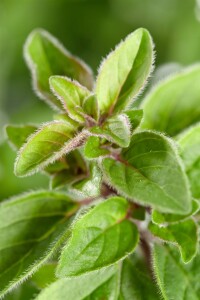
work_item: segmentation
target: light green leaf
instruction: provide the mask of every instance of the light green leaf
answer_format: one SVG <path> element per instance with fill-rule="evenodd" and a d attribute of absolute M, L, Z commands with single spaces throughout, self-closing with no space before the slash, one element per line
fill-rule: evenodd
<path fill-rule="evenodd" d="M 175 223 L 188 218 L 191 216 L 195 215 L 199 210 L 200 208 L 199 201 L 194 199 L 193 198 L 192 205 L 192 209 L 190 213 L 185 215 L 167 214 L 163 214 L 155 210 L 153 210 L 152 215 L 152 219 L 153 223 L 160 224 L 162 224 Z"/>
<path fill-rule="evenodd" d="M 31 278 L 32 282 L 40 289 L 42 289 L 46 287 L 52 283 L 56 281 L 57 277 L 56 279 L 55 273 L 57 264 L 55 262 L 51 262 L 44 265 L 35 273 L 33 275 Z"/>
<path fill-rule="evenodd" d="M 19 151 L 17 159 L 15 165 L 15 174 L 18 176 L 23 176 L 30 175 L 51 163 L 55 161 L 76 148 L 80 147 L 84 142 L 85 136 L 87 135 L 85 131 L 80 132 L 75 138 L 74 136 L 75 134 L 74 127 L 65 122 L 61 121 L 54 121 L 42 125 L 40 129 L 28 139 L 26 143 Z"/>
<path fill-rule="evenodd" d="M 69 217 L 73 215 L 77 210 L 79 205 L 73 202 L 65 194 L 47 191 L 39 191 L 25 194 L 1 203 L 0 208 L 0 297 L 1 297 L 18 285 L 37 270 L 42 265 L 51 258 L 54 253 L 66 239 L 68 235 L 68 229 Z"/>
<path fill-rule="evenodd" d="M 83 276 L 72 278 L 63 278 L 58 280 L 43 291 L 38 296 L 35 300 L 59 300 L 68 299 L 78 300 L 101 299 L 115 299 L 116 291 L 116 278 L 117 278 L 116 274 L 118 270 L 118 266 L 113 266 L 106 269 L 90 273 Z"/>
<path fill-rule="evenodd" d="M 91 95 L 87 98 L 84 100 L 83 105 L 83 110 L 85 113 L 85 114 L 90 116 L 95 120 L 97 121 L 99 118 L 99 111 L 98 104 L 96 96 L 92 94 L 93 95 Z"/>
<path fill-rule="evenodd" d="M 100 138 L 96 136 L 90 136 L 87 141 L 84 148 L 84 156 L 89 159 L 99 158 L 97 157 L 102 156 L 109 154 L 109 151 L 105 148 L 102 147 Z"/>
<path fill-rule="evenodd" d="M 37 126 L 31 125 L 24 125 L 20 126 L 14 125 L 7 125 L 6 128 L 6 133 L 10 143 L 15 149 L 19 149 L 26 141 L 29 136 L 35 131 L 37 130 Z"/>
<path fill-rule="evenodd" d="M 189 129 L 179 136 L 179 140 L 178 140 L 180 147 L 180 154 L 183 160 L 190 183 L 193 196 L 197 198 L 200 198 L 200 182 L 199 177 L 200 179 L 200 124 L 197 124 L 197 125 Z"/>
<path fill-rule="evenodd" d="M 62 252 L 57 271 L 57 277 L 63 277 L 76 276 L 111 265 L 125 257 L 134 250 L 138 241 L 138 232 L 136 226 L 126 218 L 128 212 L 129 206 L 128 202 L 123 198 L 117 197 L 113 197 L 97 205 L 93 208 L 75 223 L 72 231 L 72 235 L 68 243 Z"/>
<path fill-rule="evenodd" d="M 26 42 L 24 52 L 26 61 L 29 68 L 33 77 L 33 85 L 35 90 L 37 94 L 40 98 L 45 100 L 55 108 L 62 109 L 62 106 L 60 102 L 51 92 L 49 86 L 49 80 L 50 76 L 55 75 L 60 75 L 69 77 L 69 78 L 77 80 L 81 84 L 91 89 L 93 85 L 93 78 L 91 70 L 80 60 L 71 55 L 59 42 L 59 41 L 52 36 L 46 31 L 41 29 L 37 29 L 32 32 L 29 36 Z"/>
<path fill-rule="evenodd" d="M 54 94 L 61 102 L 64 110 L 68 113 L 69 117 L 78 122 L 83 123 L 85 121 L 83 117 L 78 112 L 81 108 L 83 104 L 84 99 L 86 99 L 90 94 L 89 90 L 83 86 L 80 85 L 77 81 L 73 81 L 70 79 L 66 77 L 60 76 L 51 76 L 49 80 L 51 89 Z"/>
<path fill-rule="evenodd" d="M 146 206 L 150 206 L 164 213 L 185 214 L 189 213 L 191 210 L 191 196 L 189 191 L 188 184 L 181 162 L 178 156 L 176 148 L 170 139 L 158 133 L 146 131 L 133 134 L 129 148 L 123 150 L 118 160 L 111 158 L 104 158 L 102 163 L 106 178 L 109 184 L 119 192 L 135 202 Z"/>
<path fill-rule="evenodd" d="M 139 265 L 131 259 L 125 259 L 122 263 L 107 268 L 103 270 L 99 270 L 85 275 L 73 278 L 66 278 L 60 279 L 42 292 L 36 299 L 39 300 L 62 300 L 66 298 L 77 300 L 102 299 L 117 300 L 121 299 L 126 300 L 139 300 L 143 299 L 154 300 L 158 300 L 159 296 L 157 295 L 156 290 L 148 272 L 142 264 Z"/>
<path fill-rule="evenodd" d="M 95 164 L 91 164 L 89 174 L 86 179 L 84 179 L 72 185 L 71 193 L 75 196 L 75 200 L 77 198 L 81 199 L 79 198 L 87 199 L 87 198 L 100 196 L 100 191 L 102 180 L 102 174 L 100 168 Z"/>
<path fill-rule="evenodd" d="M 142 120 L 143 114 L 143 110 L 141 109 L 131 109 L 133 110 L 124 111 L 123 114 L 124 114 L 129 118 L 130 126 L 131 124 L 131 129 L 132 131 L 136 129 L 138 127 Z"/>
<path fill-rule="evenodd" d="M 184 129 L 193 124 L 200 121 L 200 108 L 199 104 L 200 100 L 200 87 L 199 83 L 200 79 L 200 66 L 199 64 L 192 67 L 186 69 L 168 78 L 153 88 L 151 92 L 147 96 L 142 105 L 142 107 L 144 110 L 144 115 L 141 127 L 147 129 L 153 129 L 164 132 L 172 136 L 177 134 Z"/>
<path fill-rule="evenodd" d="M 153 60 L 153 46 L 151 37 L 147 30 L 141 28 L 132 33 L 122 42 L 118 45 L 114 51 L 110 53 L 108 57 L 103 62 L 100 68 L 96 84 L 96 93 L 101 114 L 107 113 L 111 114 L 114 111 L 121 111 L 131 103 L 133 99 L 143 87 L 151 71 Z"/>
<path fill-rule="evenodd" d="M 162 296 L 166 300 L 176 299 L 177 300 L 199 300 L 200 290 L 200 283 L 199 279 L 200 269 L 200 257 L 199 252 L 193 261 L 186 265 L 182 262 L 179 254 L 176 249 L 168 246 L 160 245 L 154 245 L 153 258 L 154 270 L 157 283 L 161 291 Z"/>
<path fill-rule="evenodd" d="M 113 143 L 117 144 L 121 147 L 128 147 L 128 146 L 130 142 L 131 132 L 131 128 L 128 117 L 124 114 L 119 115 L 108 118 L 101 127 L 95 126 L 97 127 L 93 127 L 90 131 L 91 133 L 103 138 L 105 138 Z"/>
<path fill-rule="evenodd" d="M 187 263 L 193 259 L 197 252 L 198 244 L 198 232 L 196 223 L 191 219 L 189 219 L 175 224 L 171 224 L 167 226 L 163 227 L 159 227 L 159 226 L 152 223 L 149 224 L 149 229 L 153 235 L 157 236 L 163 240 L 168 242 L 175 243 L 179 248 L 183 262 Z"/>

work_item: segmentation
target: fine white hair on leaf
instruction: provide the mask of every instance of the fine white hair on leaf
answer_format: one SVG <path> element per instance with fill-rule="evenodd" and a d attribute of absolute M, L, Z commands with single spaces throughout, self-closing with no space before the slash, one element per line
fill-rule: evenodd
<path fill-rule="evenodd" d="M 25 42 L 23 50 L 24 58 L 31 72 L 32 78 L 32 84 L 33 90 L 39 98 L 43 100 L 55 110 L 60 112 L 61 110 L 55 103 L 51 101 L 48 96 L 44 93 L 40 91 L 40 88 L 38 84 L 37 77 L 37 66 L 32 60 L 28 51 L 28 48 L 32 40 L 33 36 L 37 33 L 39 33 L 47 39 L 64 55 L 70 58 L 78 63 L 86 72 L 88 77 L 88 81 L 92 82 L 93 80 L 93 73 L 90 67 L 84 62 L 79 58 L 71 54 L 60 42 L 60 41 L 53 36 L 45 30 L 40 28 L 39 28 L 32 31 Z M 93 83 L 89 84 L 92 85 Z"/>
<path fill-rule="evenodd" d="M 52 163 L 53 163 L 65 155 L 77 148 L 81 146 L 82 146 L 82 144 L 86 139 L 89 135 L 87 130 L 82 130 L 81 132 L 77 133 L 77 135 L 65 142 L 59 151 L 55 152 L 53 152 L 51 156 L 47 159 L 41 163 L 39 164 L 34 168 L 30 170 L 25 174 L 21 175 L 17 175 L 17 176 L 21 177 L 25 177 L 33 174 L 41 170 L 45 167 Z M 22 146 L 18 152 L 17 158 L 16 158 L 14 167 L 15 173 L 16 174 L 17 174 L 17 165 L 23 152 L 25 149 L 28 143 L 30 143 L 35 136 L 39 133 L 41 132 L 41 130 L 50 125 L 55 124 L 67 124 L 63 121 L 58 121 L 56 120 L 52 122 L 43 123 L 39 129 L 33 134 L 29 137 L 26 143 Z"/>

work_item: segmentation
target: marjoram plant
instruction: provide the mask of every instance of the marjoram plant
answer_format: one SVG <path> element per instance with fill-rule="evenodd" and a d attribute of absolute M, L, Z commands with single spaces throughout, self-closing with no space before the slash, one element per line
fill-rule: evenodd
<path fill-rule="evenodd" d="M 26 61 L 32 75 L 34 89 L 37 95 L 55 109 L 54 120 L 41 125 L 7 126 L 6 130 L 9 141 L 18 151 L 15 167 L 15 174 L 21 177 L 44 171 L 50 178 L 50 190 L 33 191 L 2 202 L 0 208 L 0 296 L 12 297 L 10 292 L 18 286 L 18 299 L 57 300 L 153 300 L 157 299 L 200 300 L 200 279 L 199 227 L 200 170 L 200 64 L 182 69 L 153 84 L 143 98 L 141 93 L 153 68 L 154 55 L 152 38 L 146 29 L 139 29 L 133 32 L 112 51 L 100 66 L 95 83 L 90 68 L 80 60 L 72 55 L 53 37 L 45 31 L 40 29 L 32 32 L 26 42 L 24 50 Z M 140 93 L 140 101 L 133 102 Z M 30 289 L 34 290 L 29 298 Z"/>

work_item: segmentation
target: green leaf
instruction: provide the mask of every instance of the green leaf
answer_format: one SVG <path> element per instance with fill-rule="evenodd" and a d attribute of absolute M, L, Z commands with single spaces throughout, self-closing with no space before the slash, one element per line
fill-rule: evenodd
<path fill-rule="evenodd" d="M 127 220 L 126 217 L 128 212 L 129 206 L 128 202 L 123 198 L 117 197 L 113 197 L 103 202 L 102 202 L 93 208 L 75 223 L 72 231 L 72 235 L 66 247 L 63 249 L 57 271 L 58 277 L 76 276 L 111 265 L 125 257 L 134 250 L 138 241 L 138 233 L 136 225 Z"/>
<path fill-rule="evenodd" d="M 40 300 L 55 300 L 71 299 L 75 300 L 104 299 L 118 299 L 129 300 L 133 299 L 138 300 L 143 299 L 154 300 L 158 299 L 155 287 L 147 271 L 143 265 L 137 266 L 136 262 L 130 259 L 125 259 L 121 264 L 112 266 L 105 269 L 96 271 L 85 275 L 73 278 L 64 278 L 59 280 L 47 288 L 35 299 Z"/>
<path fill-rule="evenodd" d="M 186 299 L 191 300 L 199 300 L 200 290 L 200 283 L 199 279 L 200 269 L 200 256 L 199 254 L 195 257 L 193 261 L 186 265 L 187 264 L 182 263 L 180 256 L 176 249 L 168 246 L 158 245 L 157 244 L 154 246 L 153 257 L 154 269 L 156 280 L 161 291 L 162 296 L 165 300 L 169 300 L 173 299 L 180 300 Z"/>
<path fill-rule="evenodd" d="M 193 259 L 197 252 L 198 244 L 198 232 L 196 223 L 191 219 L 189 219 L 179 223 L 173 224 L 171 224 L 165 227 L 159 227 L 159 226 L 152 223 L 149 224 L 149 229 L 153 235 L 157 236 L 163 240 L 171 243 L 175 243 L 179 248 L 183 262 L 187 263 Z"/>
<path fill-rule="evenodd" d="M 96 93 L 101 114 L 108 113 L 110 114 L 114 111 L 121 111 L 131 103 L 133 99 L 143 87 L 152 69 L 153 57 L 153 46 L 151 37 L 147 30 L 141 28 L 132 33 L 122 42 L 118 45 L 114 51 L 110 53 L 108 57 L 103 62 L 100 68 L 96 84 Z"/>
<path fill-rule="evenodd" d="M 192 67 L 186 69 L 168 78 L 153 88 L 151 92 L 147 96 L 142 105 L 142 107 L 144 110 L 144 114 L 143 121 L 141 125 L 141 128 L 153 129 L 164 132 L 172 136 L 177 134 L 184 129 L 193 124 L 200 121 L 200 109 L 199 105 L 200 97 L 200 87 L 199 83 L 200 79 L 200 66 L 199 64 Z"/>
<path fill-rule="evenodd" d="M 161 212 L 179 214 L 186 214 L 190 212 L 191 208 L 191 196 L 189 191 L 187 179 L 183 170 L 182 165 L 177 153 L 176 148 L 170 139 L 158 133 L 146 131 L 133 134 L 129 148 L 123 150 L 118 160 L 111 158 L 104 158 L 102 163 L 106 178 L 110 185 L 115 188 L 118 192 L 134 201 L 135 202 L 147 206 L 151 206 Z"/>
<path fill-rule="evenodd" d="M 84 99 L 85 99 L 90 95 L 90 91 L 85 88 L 86 87 L 80 85 L 77 81 L 73 81 L 70 79 L 66 77 L 60 76 L 52 76 L 49 81 L 50 83 L 50 87 L 55 96 L 61 101 L 64 110 L 68 113 L 69 117 L 78 122 L 83 123 L 85 121 L 83 117 L 78 113 L 78 109 L 81 109 Z"/>
<path fill-rule="evenodd" d="M 153 223 L 159 224 L 163 224 L 174 223 L 181 221 L 190 217 L 191 216 L 195 215 L 199 210 L 200 208 L 199 201 L 194 199 L 193 198 L 192 204 L 192 208 L 191 212 L 185 215 L 167 214 L 163 214 L 155 210 L 153 210 L 152 215 L 152 219 Z"/>
<path fill-rule="evenodd" d="M 72 185 L 72 189 L 70 190 L 73 195 L 76 196 L 75 199 L 77 198 L 81 199 L 80 198 L 86 199 L 92 197 L 96 197 L 100 195 L 100 191 L 102 180 L 102 174 L 100 168 L 95 164 L 91 164 L 90 166 L 90 170 L 89 175 L 87 178 L 80 181 Z"/>
<path fill-rule="evenodd" d="M 146 211 L 145 207 L 137 206 L 135 204 L 135 207 L 132 213 L 132 217 L 135 219 L 143 221 L 145 220 L 146 212 Z"/>
<path fill-rule="evenodd" d="M 190 183 L 193 196 L 197 198 L 200 198 L 200 183 L 199 179 L 200 175 L 200 124 L 197 124 L 196 126 L 189 129 L 181 135 L 179 136 L 179 140 L 178 140 L 180 147 L 180 154 L 183 160 Z"/>
<path fill-rule="evenodd" d="M 18 285 L 37 270 L 41 266 L 50 259 L 55 252 L 60 246 L 62 242 L 66 241 L 68 234 L 69 217 L 73 215 L 77 210 L 79 206 L 63 193 L 59 193 L 47 191 L 39 191 L 22 195 L 8 201 L 2 202 L 0 206 L 0 297 L 1 297 Z"/>
<path fill-rule="evenodd" d="M 15 290 L 8 294 L 6 296 L 4 299 L 9 300 L 23 300 L 21 299 L 29 300 L 33 300 L 33 297 L 36 297 L 40 292 L 40 290 L 36 287 L 32 281 L 28 280 L 28 281 L 17 287 Z"/>
<path fill-rule="evenodd" d="M 132 131 L 136 129 L 140 124 L 142 120 L 143 114 L 143 110 L 141 109 L 131 109 L 133 110 L 124 111 L 123 114 L 124 114 L 129 118 L 130 126 L 131 124 L 131 129 Z"/>
<path fill-rule="evenodd" d="M 53 189 L 62 188 L 62 187 L 71 183 L 74 181 L 75 181 L 76 178 L 74 174 L 72 174 L 71 170 L 63 170 L 59 172 L 58 172 L 53 175 L 52 176 L 50 182 L 50 188 Z"/>
<path fill-rule="evenodd" d="M 98 158 L 100 156 L 104 156 L 109 154 L 109 151 L 105 148 L 102 147 L 100 138 L 96 136 L 90 136 L 87 141 L 84 148 L 84 155 L 87 159 L 91 159 Z"/>
<path fill-rule="evenodd" d="M 118 266 L 113 266 L 106 269 L 90 273 L 83 276 L 72 278 L 63 278 L 58 280 L 43 291 L 38 296 L 35 300 L 55 300 L 71 299 L 75 300 L 104 299 L 113 299 L 116 293 L 116 273 L 118 269 Z"/>
<path fill-rule="evenodd" d="M 85 113 L 85 114 L 90 116 L 95 120 L 97 121 L 99 118 L 99 111 L 97 99 L 95 95 L 90 95 L 89 97 L 84 100 L 83 105 L 83 110 Z"/>
<path fill-rule="evenodd" d="M 6 133 L 10 143 L 15 149 L 19 149 L 26 141 L 29 136 L 35 131 L 37 130 L 37 127 L 33 125 L 24 125 L 20 126 L 14 125 L 7 125 L 6 128 Z"/>
<path fill-rule="evenodd" d="M 16 176 L 23 176 L 30 175 L 51 163 L 55 161 L 76 148 L 80 147 L 83 143 L 86 135 L 85 131 L 80 132 L 75 138 L 74 136 L 75 134 L 74 127 L 65 122 L 61 121 L 54 121 L 42 125 L 40 129 L 33 135 L 28 139 L 26 144 L 20 149 L 18 155 L 15 165 L 15 172 Z"/>
<path fill-rule="evenodd" d="M 93 78 L 91 70 L 80 60 L 71 55 L 59 42 L 59 41 L 52 36 L 46 31 L 41 29 L 37 29 L 32 32 L 29 36 L 26 42 L 24 52 L 26 61 L 29 68 L 31 72 L 33 79 L 33 85 L 35 90 L 37 94 L 40 98 L 45 100 L 55 108 L 62 109 L 62 106 L 60 102 L 51 92 L 49 86 L 49 80 L 50 76 L 55 75 L 60 75 L 69 77 L 69 78 L 77 80 L 81 84 L 91 89 L 93 85 Z"/>
<path fill-rule="evenodd" d="M 42 289 L 46 287 L 52 283 L 56 281 L 57 277 L 56 279 L 55 273 L 57 264 L 52 262 L 44 265 L 35 273 L 33 275 L 31 278 L 32 282 L 40 289 Z"/>
<path fill-rule="evenodd" d="M 101 127 L 95 126 L 97 127 L 93 127 L 90 131 L 91 133 L 103 138 L 105 138 L 109 141 L 118 145 L 121 147 L 128 147 L 129 143 L 130 143 L 131 131 L 130 125 L 128 117 L 124 114 L 119 115 L 108 118 Z"/>

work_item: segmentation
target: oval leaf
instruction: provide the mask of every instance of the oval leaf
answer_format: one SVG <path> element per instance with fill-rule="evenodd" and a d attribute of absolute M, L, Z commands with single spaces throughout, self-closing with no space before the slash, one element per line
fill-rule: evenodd
<path fill-rule="evenodd" d="M 172 76 L 159 84 L 153 88 L 151 92 L 147 96 L 142 105 L 142 107 L 144 110 L 144 114 L 143 121 L 141 127 L 147 129 L 154 129 L 159 131 L 164 132 L 172 136 L 177 134 L 184 129 L 193 124 L 200 121 L 200 108 L 199 104 L 200 100 L 200 87 L 199 83 L 200 79 L 200 65 L 197 65 L 184 70 L 175 75 Z"/>
<path fill-rule="evenodd" d="M 159 226 L 152 223 L 149 224 L 149 229 L 153 235 L 154 235 L 165 241 L 172 243 L 175 243 L 179 248 L 183 262 L 187 263 L 192 260 L 195 256 L 197 252 L 198 244 L 198 232 L 196 223 L 191 219 L 190 219 L 183 221 L 176 224 L 171 224 L 167 226 L 163 227 L 159 227 Z"/>
<path fill-rule="evenodd" d="M 90 94 L 90 92 L 84 87 L 80 85 L 77 81 L 73 81 L 70 79 L 66 77 L 60 76 L 51 76 L 49 82 L 50 82 L 50 86 L 52 91 L 55 95 L 61 102 L 63 106 L 64 110 L 66 110 L 69 116 L 76 121 L 82 123 L 84 123 L 84 119 L 78 112 L 77 108 L 81 109 L 83 102 Z"/>
<path fill-rule="evenodd" d="M 200 198 L 200 179 L 199 181 L 200 175 L 200 124 L 198 124 L 198 125 L 189 129 L 180 136 L 178 141 L 180 146 L 180 154 L 183 160 L 190 183 L 193 196 L 197 198 Z"/>
<path fill-rule="evenodd" d="M 51 163 L 78 147 L 81 146 L 84 140 L 86 133 L 83 131 L 74 138 L 75 131 L 74 127 L 65 122 L 59 121 L 53 121 L 45 124 L 34 134 L 28 139 L 26 144 L 20 149 L 17 159 L 15 163 L 15 174 L 18 176 L 23 176 L 30 175 Z"/>
<path fill-rule="evenodd" d="M 155 245 L 153 253 L 153 260 L 155 276 L 156 280 L 161 292 L 161 294 L 165 300 L 169 300 L 173 299 L 180 300 L 186 299 L 191 300 L 199 300 L 200 290 L 200 283 L 199 279 L 200 269 L 200 257 L 199 253 L 193 261 L 186 265 L 182 262 L 179 254 L 175 248 L 172 249 L 171 247 L 159 245 Z"/>
<path fill-rule="evenodd" d="M 93 84 L 93 78 L 92 73 L 88 66 L 84 63 L 70 54 L 60 43 L 60 42 L 47 32 L 41 29 L 37 29 L 32 32 L 29 36 L 26 42 L 24 52 L 26 61 L 29 68 L 31 72 L 33 79 L 33 83 L 36 93 L 40 98 L 45 100 L 55 108 L 62 109 L 62 106 L 60 102 L 51 92 L 49 86 L 49 77 L 53 75 L 64 75 L 79 82 L 90 89 L 92 88 Z"/>
<path fill-rule="evenodd" d="M 67 236 L 68 218 L 75 213 L 79 205 L 71 201 L 65 194 L 46 191 L 40 191 L 22 195 L 8 201 L 2 202 L 0 206 L 0 297 L 18 285 L 34 272 L 49 259 L 50 259 L 59 246 L 62 240 L 65 240 Z"/>
<path fill-rule="evenodd" d="M 133 223 L 126 219 L 129 207 L 128 202 L 123 198 L 117 197 L 113 197 L 97 205 L 75 223 L 70 241 L 63 250 L 61 256 L 57 271 L 58 277 L 63 277 L 76 276 L 111 265 L 123 258 L 133 251 L 137 244 L 138 240 L 138 234 L 137 227 Z"/>
<path fill-rule="evenodd" d="M 169 139 L 158 133 L 147 131 L 137 133 L 132 136 L 131 142 L 128 148 L 122 151 L 121 158 L 117 161 L 113 158 L 104 158 L 103 163 L 103 168 L 108 182 L 122 194 L 134 201 L 146 206 L 151 206 L 162 212 L 169 213 L 185 214 L 190 212 L 191 208 L 191 196 L 189 191 L 187 179 L 183 170 L 182 165 L 178 157 L 175 147 Z"/>
<path fill-rule="evenodd" d="M 125 108 L 133 99 L 144 85 L 152 69 L 153 57 L 153 46 L 151 37 L 147 30 L 141 28 L 132 33 L 122 42 L 118 45 L 114 51 L 110 53 L 108 57 L 103 61 L 97 78 L 96 87 L 96 93 L 100 110 L 102 114 L 106 113 L 110 113 L 113 111 L 119 111 Z"/>

